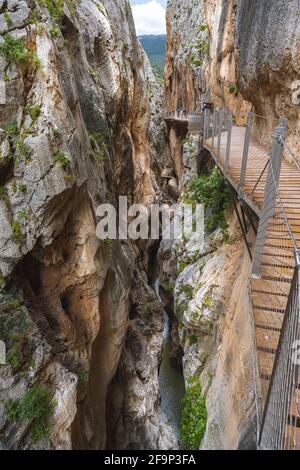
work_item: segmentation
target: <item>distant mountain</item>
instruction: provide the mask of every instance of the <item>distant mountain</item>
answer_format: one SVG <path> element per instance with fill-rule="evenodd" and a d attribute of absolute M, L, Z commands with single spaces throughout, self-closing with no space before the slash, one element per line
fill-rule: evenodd
<path fill-rule="evenodd" d="M 148 56 L 155 73 L 161 78 L 163 78 L 165 61 L 166 51 L 166 35 L 144 35 L 138 36 L 143 48 L 146 52 Z"/>

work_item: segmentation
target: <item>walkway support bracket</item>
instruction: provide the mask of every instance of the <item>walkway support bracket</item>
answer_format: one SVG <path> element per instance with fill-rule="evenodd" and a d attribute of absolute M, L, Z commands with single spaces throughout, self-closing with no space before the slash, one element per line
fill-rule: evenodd
<path fill-rule="evenodd" d="M 209 127 L 210 115 L 210 111 L 209 109 L 205 109 L 204 116 L 204 140 L 207 140 L 209 136 Z"/>
<path fill-rule="evenodd" d="M 243 188 L 245 181 L 248 159 L 251 136 L 251 133 L 253 124 L 253 120 L 254 116 L 252 112 L 248 114 L 247 121 L 246 131 L 244 145 L 242 162 L 241 171 L 240 184 L 240 188 Z"/>
<path fill-rule="evenodd" d="M 250 245 L 247 236 L 247 225 L 242 211 L 241 209 L 242 214 L 242 218 L 238 209 L 238 208 L 235 196 L 235 194 L 231 187 L 229 187 L 230 191 L 231 197 L 236 215 L 241 229 L 246 246 L 251 262 L 253 260 Z"/>
<path fill-rule="evenodd" d="M 214 147 L 214 141 L 217 134 L 217 127 L 218 111 L 215 109 L 214 108 L 213 115 L 213 123 L 212 140 L 212 147 Z"/>
<path fill-rule="evenodd" d="M 225 173 L 227 173 L 229 165 L 230 154 L 231 148 L 231 144 L 232 126 L 232 116 L 230 113 L 228 117 L 227 128 L 227 138 L 226 151 L 225 168 L 224 166 Z"/>
<path fill-rule="evenodd" d="M 217 146 L 218 150 L 218 157 L 220 160 L 220 155 L 221 141 L 223 125 L 224 115 L 223 109 L 219 111 L 218 128 L 218 142 Z"/>

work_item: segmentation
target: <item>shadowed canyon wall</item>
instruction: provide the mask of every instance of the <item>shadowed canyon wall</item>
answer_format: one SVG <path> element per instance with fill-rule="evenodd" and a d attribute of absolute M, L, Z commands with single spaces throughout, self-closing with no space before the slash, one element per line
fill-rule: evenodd
<path fill-rule="evenodd" d="M 162 342 L 162 314 L 147 280 L 147 246 L 143 247 L 143 262 L 138 248 L 129 242 L 109 241 L 103 244 L 96 236 L 96 208 L 100 203 L 109 202 L 116 205 L 118 195 L 128 195 L 130 202 L 150 203 L 161 197 L 161 176 L 168 151 L 165 125 L 162 118 L 162 98 L 147 59 L 137 39 L 130 7 L 127 1 L 68 0 L 59 2 L 0 0 L 0 77 L 5 83 L 5 104 L 0 106 L 0 226 L 0 258 L 1 280 L 0 318 L 1 336 L 6 342 L 8 363 L 0 369 L 0 448 L 19 448 L 105 448 L 107 444 L 106 422 L 112 423 L 113 412 L 119 419 L 127 405 L 116 401 L 106 408 L 108 388 L 117 371 L 122 353 L 132 365 L 122 386 L 121 399 L 142 389 L 144 395 L 136 398 L 144 409 L 139 412 L 134 408 L 114 441 L 115 446 L 173 447 L 176 442 L 159 409 L 157 374 Z M 46 436 L 34 445 L 32 435 L 37 423 L 31 419 L 16 422 L 7 419 L 7 405 L 19 401 L 38 385 L 47 390 L 55 405 Z M 138 343 L 141 335 L 141 348 L 151 349 L 152 359 L 148 373 L 141 378 L 132 343 Z M 145 312 L 153 303 L 157 318 L 148 318 Z M 139 328 L 141 333 L 137 340 L 131 332 Z M 133 431 L 135 420 L 140 422 L 138 431 Z M 135 293 L 144 289 L 144 297 Z M 164 427 L 165 433 L 161 435 L 159 427 Z"/>

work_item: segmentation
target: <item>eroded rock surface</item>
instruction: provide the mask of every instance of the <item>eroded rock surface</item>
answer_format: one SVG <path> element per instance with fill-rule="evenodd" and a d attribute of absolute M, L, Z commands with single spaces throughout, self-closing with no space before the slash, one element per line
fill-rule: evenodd
<path fill-rule="evenodd" d="M 132 404 L 131 421 L 122 426 L 124 449 L 129 441 L 138 447 L 145 445 L 166 448 L 174 445 L 173 435 L 160 436 L 159 427 L 161 418 L 158 404 L 157 371 L 160 358 L 162 318 L 159 311 L 149 336 L 145 324 L 132 343 L 126 334 L 138 328 L 138 321 L 130 315 L 135 288 L 134 275 L 137 263 L 143 275 L 145 297 L 140 297 L 141 309 L 144 303 L 151 309 L 147 296 L 147 261 L 141 265 L 139 249 L 131 247 L 129 242 L 109 241 L 103 244 L 96 236 L 96 207 L 103 202 L 116 203 L 119 194 L 128 195 L 130 202 L 151 203 L 161 196 L 161 174 L 168 149 L 166 142 L 166 129 L 162 117 L 161 92 L 154 78 L 148 61 L 136 37 L 130 6 L 126 1 L 92 0 L 53 2 L 29 1 L 9 1 L 0 1 L 0 79 L 5 81 L 6 103 L 0 106 L 0 227 L 1 311 L 0 315 L 1 333 L 7 344 L 8 364 L 1 367 L 0 408 L 1 448 L 18 448 L 105 448 L 107 444 L 106 422 L 111 420 L 106 407 L 108 387 L 117 371 L 121 355 L 127 357 L 127 378 L 132 384 L 130 390 L 144 409 L 142 413 Z M 55 407 L 47 437 L 33 445 L 31 433 L 34 424 L 30 419 L 22 424 L 7 421 L 7 401 L 20 399 L 37 384 L 46 388 Z M 141 365 L 136 364 L 134 346 L 140 342 L 143 349 L 153 351 L 142 385 L 135 383 Z M 131 440 L 132 421 L 141 423 Z M 143 256 L 147 260 L 147 245 Z"/>

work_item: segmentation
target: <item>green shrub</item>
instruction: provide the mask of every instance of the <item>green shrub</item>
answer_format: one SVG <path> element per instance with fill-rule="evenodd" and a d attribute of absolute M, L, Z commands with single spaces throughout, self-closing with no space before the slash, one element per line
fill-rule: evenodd
<path fill-rule="evenodd" d="M 12 235 L 12 240 L 16 242 L 17 243 L 21 243 L 23 239 L 23 236 L 20 223 L 18 221 L 14 221 L 11 225 Z"/>
<path fill-rule="evenodd" d="M 67 166 L 70 162 L 68 158 L 62 151 L 58 151 L 54 156 L 55 161 L 56 161 L 63 170 L 65 170 Z"/>
<path fill-rule="evenodd" d="M 125 7 L 125 12 L 126 18 L 128 18 L 131 12 L 131 8 L 130 3 L 128 0 L 126 0 Z"/>
<path fill-rule="evenodd" d="M 206 24 L 201 24 L 199 27 L 199 37 L 197 43 L 197 57 L 192 51 L 190 54 L 190 60 L 191 64 L 197 67 L 201 67 L 203 64 L 204 58 L 209 59 L 209 35 L 208 28 Z"/>
<path fill-rule="evenodd" d="M 14 343 L 8 354 L 8 362 L 12 367 L 13 369 L 17 369 L 21 366 L 23 357 L 22 351 L 24 342 L 23 338 L 14 336 L 12 339 L 13 339 Z"/>
<path fill-rule="evenodd" d="M 124 41 L 123 40 L 122 47 L 122 52 L 125 53 L 128 49 L 128 44 Z"/>
<path fill-rule="evenodd" d="M 19 134 L 18 125 L 16 121 L 13 122 L 9 123 L 8 123 L 5 128 L 5 132 L 7 136 L 12 136 L 10 137 L 18 136 Z"/>
<path fill-rule="evenodd" d="M 10 66 L 13 63 L 32 63 L 35 65 L 39 64 L 36 54 L 29 52 L 22 42 L 21 40 L 13 38 L 10 34 L 6 33 L 3 37 L 3 41 L 0 45 L 0 53 L 5 59 Z"/>
<path fill-rule="evenodd" d="M 2 299 L 9 309 L 15 310 L 16 309 L 21 305 L 21 300 L 8 293 L 6 293 L 2 298 Z"/>
<path fill-rule="evenodd" d="M 24 184 L 20 184 L 19 187 L 19 191 L 23 194 L 25 194 L 27 191 L 27 186 Z"/>
<path fill-rule="evenodd" d="M 53 27 L 49 29 L 49 32 L 52 38 L 58 38 L 60 36 L 61 32 L 59 28 L 57 27 Z"/>
<path fill-rule="evenodd" d="M 25 221 L 29 219 L 28 213 L 27 213 L 26 209 L 23 209 L 18 212 L 18 219 L 22 221 Z"/>
<path fill-rule="evenodd" d="M 93 68 L 89 68 L 89 74 L 92 79 L 96 80 L 97 78 L 97 73 Z"/>
<path fill-rule="evenodd" d="M 111 252 L 112 247 L 112 243 L 113 243 L 111 239 L 107 238 L 103 240 L 104 254 L 105 258 L 110 259 L 112 255 L 112 250 Z"/>
<path fill-rule="evenodd" d="M 29 153 L 29 149 L 25 144 L 23 139 L 22 138 L 18 138 L 16 141 L 15 146 L 15 151 L 13 156 L 15 160 L 22 157 L 27 157 Z"/>
<path fill-rule="evenodd" d="M 5 279 L 1 271 L 0 272 L 0 290 L 4 289 L 6 282 L 5 284 Z"/>
<path fill-rule="evenodd" d="M 230 94 L 234 94 L 236 97 L 238 94 L 238 90 L 236 84 L 231 84 L 228 89 L 228 90 Z"/>
<path fill-rule="evenodd" d="M 10 14 L 7 12 L 4 13 L 4 18 L 7 24 L 7 26 L 11 26 L 12 24 L 12 20 Z"/>
<path fill-rule="evenodd" d="M 176 299 L 174 303 L 174 312 L 177 317 L 179 320 L 182 319 L 182 318 L 188 307 L 188 303 L 186 302 L 179 304 L 178 300 Z"/>
<path fill-rule="evenodd" d="M 41 113 L 41 109 L 39 105 L 35 105 L 29 109 L 29 114 L 32 120 L 32 121 L 36 122 Z"/>
<path fill-rule="evenodd" d="M 179 263 L 178 268 L 178 274 L 182 273 L 189 264 L 187 262 L 183 261 Z"/>
<path fill-rule="evenodd" d="M 206 428 L 207 416 L 206 403 L 205 399 L 201 395 L 201 384 L 195 379 L 190 381 L 187 388 L 185 396 L 182 401 L 183 407 L 181 415 L 180 434 L 182 446 L 186 449 L 191 450 L 198 450 Z"/>
<path fill-rule="evenodd" d="M 93 147 L 96 147 L 97 144 L 100 148 L 103 144 L 103 137 L 101 133 L 99 132 L 94 132 L 90 134 L 90 142 Z"/>
<path fill-rule="evenodd" d="M 180 294 L 184 294 L 188 300 L 191 300 L 193 297 L 193 291 L 194 291 L 193 287 L 192 287 L 188 285 L 184 285 L 180 287 L 179 292 Z"/>
<path fill-rule="evenodd" d="M 50 14 L 52 19 L 57 22 L 60 22 L 64 12 L 64 0 L 38 0 L 40 6 L 45 7 L 47 8 Z"/>
<path fill-rule="evenodd" d="M 32 423 L 32 428 L 30 436 L 32 443 L 35 444 L 49 435 L 50 431 L 49 419 L 53 414 L 54 410 L 54 406 L 48 391 L 39 385 L 34 385 L 24 396 L 21 400 L 10 400 L 7 405 L 6 410 L 6 418 L 8 422 L 27 423 Z"/>
<path fill-rule="evenodd" d="M 170 282 L 170 283 L 165 284 L 163 287 L 163 288 L 165 291 L 166 292 L 170 294 L 174 294 L 173 293 L 175 286 L 175 284 Z"/>
<path fill-rule="evenodd" d="M 78 385 L 82 385 L 86 383 L 87 381 L 87 374 L 83 369 L 79 368 L 76 370 L 76 374 L 78 379 Z"/>
<path fill-rule="evenodd" d="M 197 335 L 191 335 L 189 338 L 190 341 L 190 345 L 196 344 L 198 342 L 198 338 Z"/>
<path fill-rule="evenodd" d="M 7 193 L 7 188 L 4 186 L 0 186 L 0 200 L 7 201 L 8 197 Z"/>
<path fill-rule="evenodd" d="M 225 218 L 224 211 L 229 206 L 230 198 L 229 191 L 222 175 L 217 168 L 214 168 L 212 172 L 208 175 L 202 175 L 194 179 L 189 183 L 187 192 L 185 196 L 185 202 L 194 203 L 200 203 L 204 204 L 206 213 L 205 222 L 206 231 L 211 234 L 216 228 L 220 227 L 225 232 L 227 231 L 228 225 Z"/>
<path fill-rule="evenodd" d="M 60 138 L 61 136 L 61 131 L 57 128 L 53 128 L 52 131 L 53 136 L 56 140 Z"/>

